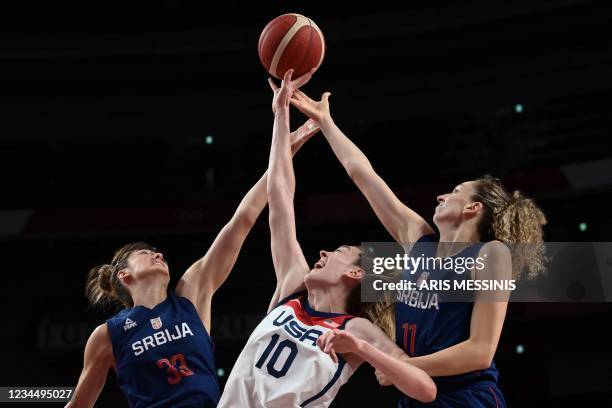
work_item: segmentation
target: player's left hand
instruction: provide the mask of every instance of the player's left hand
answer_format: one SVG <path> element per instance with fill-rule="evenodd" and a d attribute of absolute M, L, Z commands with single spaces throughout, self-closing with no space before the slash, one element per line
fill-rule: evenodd
<path fill-rule="evenodd" d="M 346 330 L 340 330 L 336 329 L 323 334 L 323 335 L 318 338 L 317 344 L 321 350 L 330 355 L 333 361 L 337 363 L 338 359 L 336 353 L 354 353 L 358 351 L 360 345 L 359 342 L 362 341 Z"/>
<path fill-rule="evenodd" d="M 293 69 L 288 70 L 285 74 L 280 88 L 276 86 L 272 78 L 267 79 L 274 94 L 272 105 L 273 112 L 276 113 L 276 107 L 288 107 L 294 91 L 298 89 L 309 81 L 315 71 L 314 67 L 312 70 L 295 79 L 292 79 Z"/>

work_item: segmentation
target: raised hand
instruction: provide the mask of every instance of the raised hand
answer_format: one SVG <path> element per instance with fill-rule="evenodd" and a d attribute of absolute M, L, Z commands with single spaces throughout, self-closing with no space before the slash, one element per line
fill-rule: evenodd
<path fill-rule="evenodd" d="M 293 93 L 293 95 L 290 100 L 291 104 L 307 116 L 320 122 L 329 117 L 330 115 L 329 100 L 330 92 L 325 92 L 322 96 L 320 101 L 315 101 L 309 97 L 303 92 L 296 89 Z"/>
<path fill-rule="evenodd" d="M 272 78 L 268 79 L 269 84 L 274 93 L 272 109 L 275 114 L 277 107 L 285 107 L 289 106 L 290 100 L 293 93 L 310 80 L 315 70 L 314 69 L 294 80 L 292 80 L 292 75 L 294 70 L 290 69 L 285 74 L 280 88 L 275 84 Z"/>

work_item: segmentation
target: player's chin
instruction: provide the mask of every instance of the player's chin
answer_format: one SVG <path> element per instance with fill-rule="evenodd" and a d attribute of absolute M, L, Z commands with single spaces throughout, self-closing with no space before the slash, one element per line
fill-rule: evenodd
<path fill-rule="evenodd" d="M 443 209 L 438 208 L 435 212 L 432 218 L 434 223 L 436 224 L 448 218 L 448 216 L 444 211 Z"/>
<path fill-rule="evenodd" d="M 169 270 L 167 266 L 156 265 L 150 269 L 150 273 L 155 274 L 157 274 L 170 277 L 169 276 Z"/>
<path fill-rule="evenodd" d="M 307 285 L 317 280 L 316 277 L 316 272 L 314 269 L 310 271 L 304 276 L 304 283 Z"/>
<path fill-rule="evenodd" d="M 432 218 L 434 225 L 438 225 L 439 220 L 439 216 L 438 211 L 436 211 L 433 216 Z"/>

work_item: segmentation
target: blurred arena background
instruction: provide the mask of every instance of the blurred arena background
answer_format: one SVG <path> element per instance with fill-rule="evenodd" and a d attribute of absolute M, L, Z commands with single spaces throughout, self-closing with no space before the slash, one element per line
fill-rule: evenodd
<path fill-rule="evenodd" d="M 586 0 L 490 2 L 483 0 L 419 2 L 374 1 L 367 6 L 321 1 L 211 2 L 187 1 L 95 1 L 87 2 L 7 3 L 0 6 L 0 65 L 0 172 L 0 233 L 2 269 L 2 371 L 0 385 L 76 385 L 82 365 L 83 346 L 92 329 L 110 315 L 88 310 L 82 290 L 89 267 L 108 260 L 114 249 L 130 241 L 149 240 L 166 254 L 175 281 L 190 263 L 202 256 L 245 192 L 266 169 L 272 124 L 271 93 L 256 52 L 259 33 L 269 20 L 286 12 L 298 12 L 314 19 L 327 37 L 327 58 L 305 91 L 315 97 L 328 90 L 335 120 L 368 155 L 379 172 L 402 198 L 423 214 L 432 214 L 436 195 L 447 191 L 457 183 L 489 172 L 534 197 L 548 215 L 547 241 L 612 241 L 612 15 L 606 2 Z M 576 303 L 568 304 L 511 304 L 496 359 L 501 374 L 500 385 L 511 407 L 612 406 L 612 383 L 609 327 L 612 311 L 610 303 Z M 352 242 L 391 240 L 342 169 L 322 137 L 316 137 L 296 157 L 298 234 L 310 263 L 318 258 L 318 250 Z M 274 287 L 266 211 L 244 246 L 235 270 L 214 300 L 216 356 L 222 384 L 249 333 L 266 309 Z M 379 387 L 369 367 L 342 389 L 333 407 L 394 406 L 397 395 L 393 389 Z M 111 374 L 97 406 L 110 407 L 127 405 Z M 303 118 L 294 110 L 292 121 L 297 125 Z"/>

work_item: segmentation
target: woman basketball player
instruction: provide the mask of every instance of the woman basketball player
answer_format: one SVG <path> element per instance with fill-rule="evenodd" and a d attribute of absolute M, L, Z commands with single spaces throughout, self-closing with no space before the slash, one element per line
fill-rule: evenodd
<path fill-rule="evenodd" d="M 311 72 L 291 82 L 292 71 L 289 69 L 279 90 L 270 79 L 270 85 L 274 91 L 273 108 L 275 115 L 268 173 L 268 193 L 272 256 L 277 279 L 277 286 L 267 315 L 253 332 L 235 364 L 226 384 L 219 406 L 224 407 L 256 408 L 325 407 L 331 403 L 341 385 L 345 383 L 359 365 L 366 361 L 378 369 L 404 393 L 421 401 L 433 401 L 436 391 L 434 383 L 424 371 L 402 361 L 392 354 L 404 354 L 382 331 L 368 320 L 348 314 L 351 295 L 358 289 L 365 272 L 359 265 L 361 250 L 356 246 L 342 246 L 333 252 L 321 251 L 321 258 L 311 271 L 297 242 L 293 203 L 295 180 L 289 147 L 289 102 L 292 92 L 310 79 Z M 354 337 L 352 352 L 330 358 L 318 345 L 325 347 L 320 338 L 324 333 L 337 330 L 351 333 Z"/>
<path fill-rule="evenodd" d="M 110 302 L 121 303 L 124 309 L 94 330 L 87 343 L 84 355 L 84 366 L 73 398 L 66 407 L 93 407 L 105 382 L 109 368 L 114 367 L 120 387 L 125 394 L 131 407 L 214 407 L 218 404 L 219 392 L 214 364 L 213 345 L 209 334 L 211 323 L 211 298 L 229 275 L 244 241 L 267 201 L 267 171 L 245 196 L 231 219 L 223 228 L 205 255 L 186 270 L 174 290 L 168 290 L 169 269 L 163 255 L 145 243 L 129 244 L 118 250 L 109 264 L 98 266 L 90 271 L 87 284 L 88 297 L 93 305 Z M 291 150 L 295 153 L 301 145 L 318 131 L 317 123 L 310 120 L 291 135 Z"/>
<path fill-rule="evenodd" d="M 402 203 L 372 167 L 366 156 L 344 135 L 331 119 L 327 92 L 317 103 L 299 90 L 293 94 L 291 103 L 309 117 L 319 122 L 322 131 L 335 154 L 349 175 L 367 199 L 379 219 L 396 241 L 415 256 L 423 254 L 440 257 L 468 257 L 486 259 L 486 274 L 497 279 L 517 278 L 525 268 L 532 276 L 543 270 L 543 256 L 542 227 L 546 222 L 545 216 L 532 200 L 525 198 L 519 193 L 509 194 L 496 179 L 486 177 L 461 183 L 450 193 L 440 195 L 433 219 L 440 236 L 435 235 L 432 227 L 420 216 Z M 429 304 L 409 302 L 407 294 L 399 292 L 394 311 L 389 307 L 387 331 L 395 335 L 397 344 L 411 357 L 407 361 L 425 371 L 434 378 L 439 392 L 434 403 L 427 406 L 446 407 L 504 407 L 506 402 L 497 386 L 498 372 L 493 361 L 507 310 L 507 292 L 500 301 L 500 293 L 478 292 L 472 302 Z M 344 349 L 350 335 L 345 333 L 341 338 L 324 339 L 327 349 L 338 351 L 335 341 Z M 406 396 L 400 402 L 399 407 L 416 407 L 424 405 Z M 377 376 L 382 385 L 389 385 L 388 377 L 378 369 Z M 527 243 L 511 254 L 506 244 Z M 415 279 L 427 279 L 428 273 L 420 269 L 413 275 Z M 497 296 L 496 301 L 484 301 L 486 296 Z M 411 274 L 405 271 L 402 277 L 410 279 Z"/>

